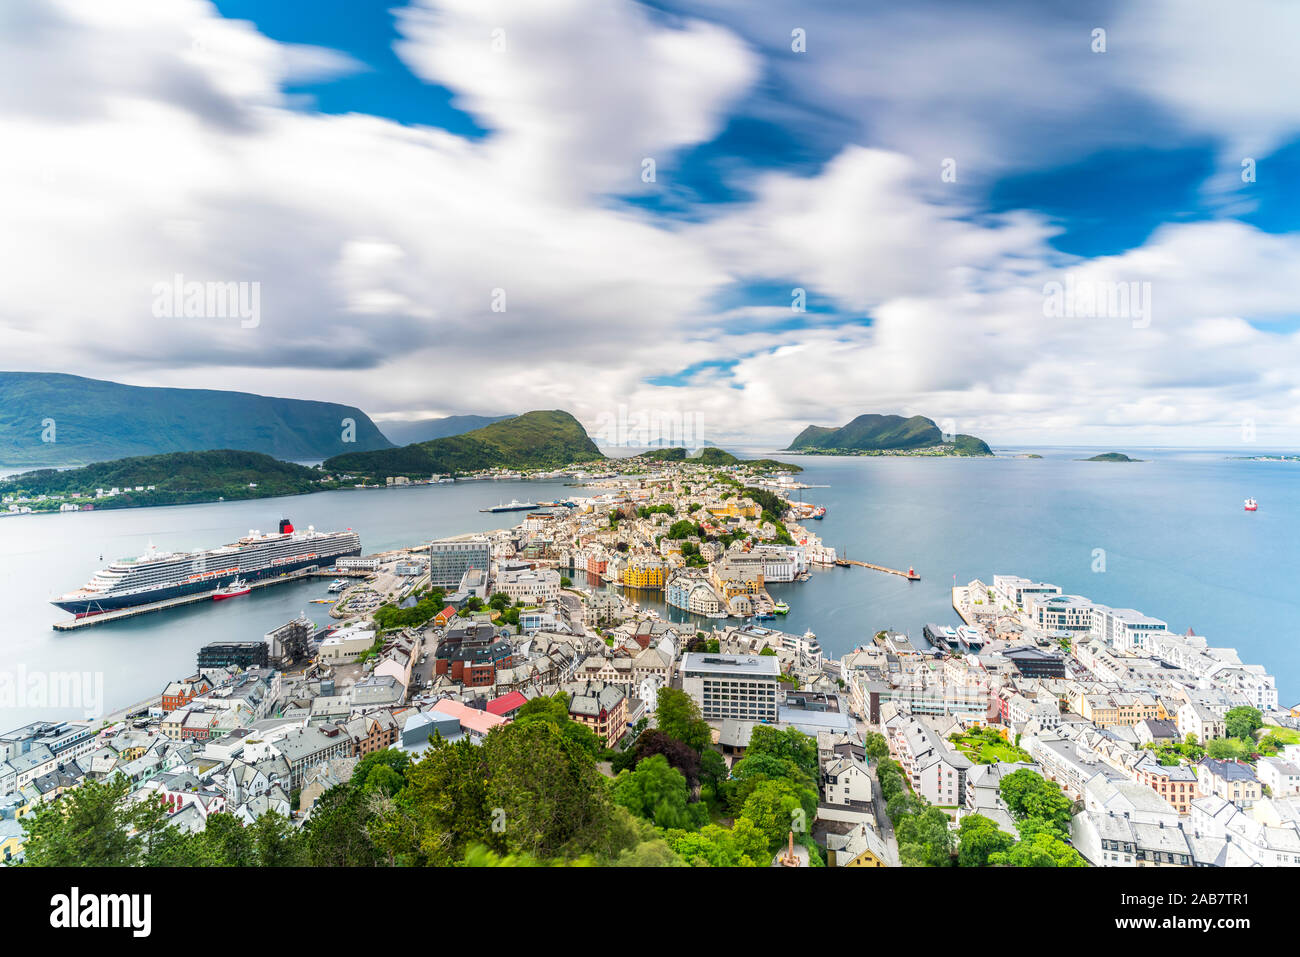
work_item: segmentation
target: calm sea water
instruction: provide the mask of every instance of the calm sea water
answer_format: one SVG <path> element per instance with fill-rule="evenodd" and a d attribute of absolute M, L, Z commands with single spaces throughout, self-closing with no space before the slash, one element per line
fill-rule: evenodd
<path fill-rule="evenodd" d="M 1137 450 L 1141 464 L 1080 463 L 1095 450 L 1035 450 L 1044 459 L 944 459 L 792 457 L 806 468 L 801 480 L 830 486 L 803 492 L 805 500 L 827 505 L 828 516 L 810 527 L 849 557 L 898 568 L 916 567 L 920 583 L 857 567 L 816 572 L 811 582 L 771 587 L 793 610 L 776 627 L 816 632 L 828 654 L 838 656 L 886 627 L 919 637 L 925 622 L 957 623 L 950 601 L 951 584 L 1003 573 L 1026 575 L 1118 607 L 1132 607 L 1240 650 L 1244 661 L 1262 664 L 1275 674 L 1285 706 L 1300 700 L 1300 657 L 1295 650 L 1295 625 L 1300 619 L 1300 464 L 1233 461 L 1224 453 Z M 63 615 L 47 599 L 80 584 L 108 560 L 142 553 L 148 547 L 188 549 L 225 543 L 253 528 L 271 529 L 281 516 L 324 529 L 356 528 L 368 553 L 437 537 L 501 527 L 521 517 L 478 512 L 503 500 L 548 500 L 574 494 L 559 482 L 484 482 L 390 490 L 352 490 L 248 502 L 0 519 L 0 601 L 7 617 L 0 635 L 0 674 L 79 670 L 101 673 L 107 711 L 155 695 L 169 679 L 192 672 L 198 647 L 213 640 L 252 640 L 302 611 L 324 625 L 328 608 L 308 601 L 324 595 L 324 580 L 270 587 L 234 601 L 202 604 L 66 633 L 50 630 Z M 0 731 L 35 717 L 79 717 L 78 710 L 17 707 L 0 712 Z M 1250 495 L 1261 502 L 1258 513 L 1244 513 L 1241 502 Z"/>
<path fill-rule="evenodd" d="M 838 657 L 885 627 L 919 638 L 926 622 L 961 623 L 951 606 L 951 585 L 998 574 L 1017 574 L 1049 582 L 1114 607 L 1131 607 L 1166 620 L 1173 631 L 1192 629 L 1216 645 L 1236 646 L 1245 662 L 1265 665 L 1276 677 L 1284 707 L 1300 701 L 1300 660 L 1296 632 L 1300 619 L 1300 463 L 1232 461 L 1223 453 L 1160 450 L 1132 452 L 1139 464 L 1077 462 L 1101 450 L 1034 449 L 1044 459 L 938 459 L 786 456 L 804 466 L 801 481 L 831 486 L 803 491 L 804 500 L 827 505 L 827 517 L 808 526 L 847 557 L 901 569 L 913 566 L 923 579 L 918 582 L 853 566 L 814 572 L 811 582 L 773 585 L 768 591 L 789 603 L 792 612 L 768 624 L 789 632 L 815 631 L 828 655 Z M 639 594 L 636 599 L 676 621 L 702 620 Z M 1259 512 L 1246 513 L 1241 505 L 1248 496 L 1260 501 Z"/>

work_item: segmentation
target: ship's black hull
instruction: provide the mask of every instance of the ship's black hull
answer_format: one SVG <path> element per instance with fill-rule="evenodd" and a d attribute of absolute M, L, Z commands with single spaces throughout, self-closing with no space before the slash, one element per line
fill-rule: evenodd
<path fill-rule="evenodd" d="M 53 601 L 55 605 L 77 616 L 119 610 L 215 590 L 228 582 L 214 579 L 173 585 L 131 595 L 113 596 L 93 600 Z M 329 567 L 340 558 L 361 555 L 361 548 L 352 550 L 339 552 L 325 558 L 319 557 L 294 563 L 288 563 L 256 571 L 239 572 L 239 577 L 249 583 L 277 577 L 313 566 Z"/>

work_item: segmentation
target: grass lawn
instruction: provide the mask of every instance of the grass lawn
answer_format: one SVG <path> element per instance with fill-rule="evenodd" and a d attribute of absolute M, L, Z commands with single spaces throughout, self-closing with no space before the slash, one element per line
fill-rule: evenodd
<path fill-rule="evenodd" d="M 971 731 L 961 736 L 954 736 L 949 739 L 959 751 L 972 761 L 979 764 L 991 764 L 999 762 L 1031 762 L 1031 757 L 1026 752 L 1012 744 L 993 731 Z"/>
<path fill-rule="evenodd" d="M 1300 744 L 1300 732 L 1292 729 L 1270 726 L 1266 725 L 1261 731 L 1261 736 L 1270 734 L 1278 738 L 1287 744 Z"/>

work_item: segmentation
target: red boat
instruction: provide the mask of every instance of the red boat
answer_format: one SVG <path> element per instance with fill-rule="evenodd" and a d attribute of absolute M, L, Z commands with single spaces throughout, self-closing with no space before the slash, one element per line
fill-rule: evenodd
<path fill-rule="evenodd" d="M 224 599 L 236 597 L 248 594 L 251 590 L 250 586 L 243 580 L 237 578 L 228 585 L 215 591 L 213 597 L 214 600 L 219 601 Z"/>
<path fill-rule="evenodd" d="M 1252 512 L 1256 511 L 1258 507 L 1257 501 L 1252 498 L 1248 498 L 1244 504 L 1244 510 Z"/>

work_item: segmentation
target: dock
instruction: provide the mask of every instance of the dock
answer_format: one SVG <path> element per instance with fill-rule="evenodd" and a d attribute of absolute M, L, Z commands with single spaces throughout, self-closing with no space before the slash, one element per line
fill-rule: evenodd
<path fill-rule="evenodd" d="M 161 611 L 205 601 L 212 601 L 215 589 L 159 602 L 148 603 L 117 610 L 56 622 L 52 626 L 55 631 L 63 632 L 126 619 L 153 612 Z M 264 588 L 269 586 L 321 576 L 318 568 L 312 567 L 273 578 L 251 583 L 250 590 Z"/>
<path fill-rule="evenodd" d="M 858 566 L 903 577 L 910 581 L 920 581 L 922 577 L 911 568 L 904 571 L 872 563 L 842 558 L 837 558 L 835 564 L 840 567 Z"/>

